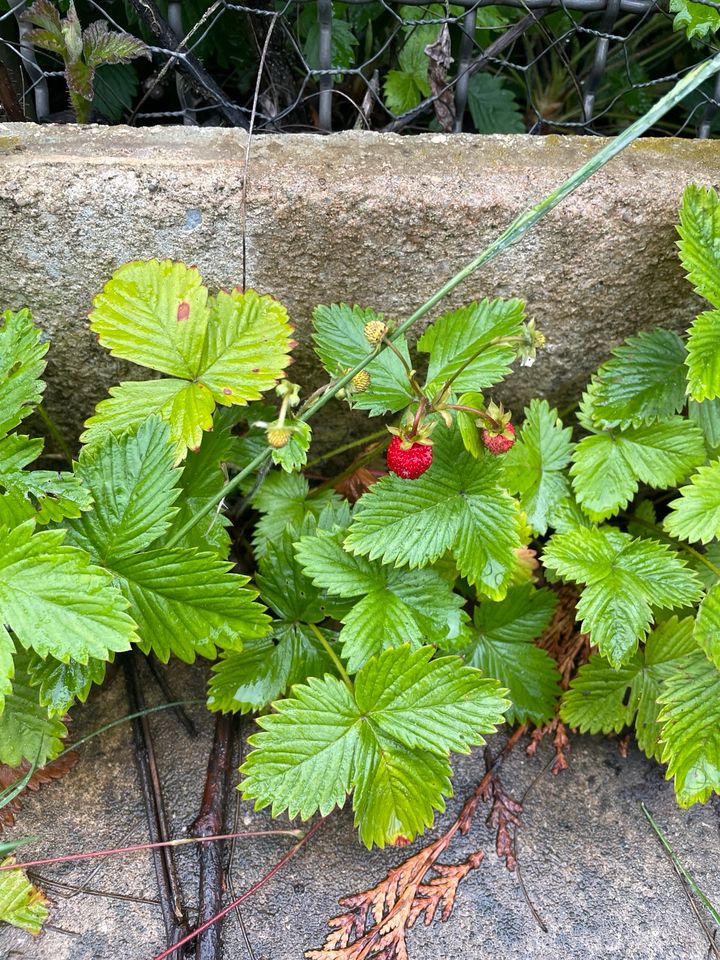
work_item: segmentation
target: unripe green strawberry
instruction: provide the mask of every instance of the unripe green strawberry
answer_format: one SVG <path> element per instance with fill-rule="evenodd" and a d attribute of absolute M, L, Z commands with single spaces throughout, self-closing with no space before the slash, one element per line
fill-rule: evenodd
<path fill-rule="evenodd" d="M 266 435 L 269 445 L 275 449 L 283 448 L 289 442 L 291 435 L 291 431 L 285 428 L 275 428 L 267 430 Z"/>
<path fill-rule="evenodd" d="M 371 378 L 366 370 L 361 370 L 351 379 L 351 385 L 354 391 L 358 393 L 362 392 L 368 389 L 371 384 Z"/>
<path fill-rule="evenodd" d="M 364 327 L 363 333 L 365 337 L 371 344 L 375 344 L 381 341 L 387 332 L 388 328 L 384 322 L 377 320 L 370 320 Z"/>

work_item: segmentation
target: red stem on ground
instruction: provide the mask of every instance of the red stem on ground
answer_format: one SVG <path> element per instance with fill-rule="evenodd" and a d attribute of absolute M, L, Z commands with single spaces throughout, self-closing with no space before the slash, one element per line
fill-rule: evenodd
<path fill-rule="evenodd" d="M 325 822 L 326 818 L 322 818 L 315 823 L 298 843 L 275 864 L 273 868 L 262 877 L 243 894 L 225 907 L 209 920 L 200 926 L 166 950 L 155 956 L 152 960 L 164 960 L 180 948 L 191 941 L 250 897 L 269 881 L 275 874 L 281 870 Z"/>

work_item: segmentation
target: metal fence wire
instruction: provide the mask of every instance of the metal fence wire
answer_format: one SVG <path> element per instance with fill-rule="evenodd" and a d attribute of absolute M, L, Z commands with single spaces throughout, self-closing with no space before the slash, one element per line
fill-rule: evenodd
<path fill-rule="evenodd" d="M 463 0 L 449 4 L 379 0 L 257 0 L 243 4 L 219 0 L 76 0 L 77 16 L 83 29 L 99 19 L 146 42 L 149 57 L 101 66 L 94 74 L 90 120 L 102 123 L 216 125 L 248 127 L 254 106 L 256 132 L 330 131 L 348 129 L 501 133 L 577 133 L 612 136 L 630 123 L 681 76 L 716 48 L 712 32 L 688 42 L 664 0 Z M 0 0 L 0 119 L 73 122 L 63 56 L 32 41 L 26 0 Z M 704 87 L 651 133 L 709 138 L 720 124 L 720 81 Z M 70 0 L 43 0 L 65 17 L 74 15 Z M 718 3 L 700 0 L 711 15 L 717 16 Z"/>

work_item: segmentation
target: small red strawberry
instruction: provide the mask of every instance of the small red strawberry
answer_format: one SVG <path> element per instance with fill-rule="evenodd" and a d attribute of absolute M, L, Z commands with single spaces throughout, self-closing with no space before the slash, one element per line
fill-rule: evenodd
<path fill-rule="evenodd" d="M 484 446 L 494 455 L 498 455 L 506 453 L 515 443 L 515 429 L 511 422 L 507 422 L 504 426 L 502 432 L 495 432 L 487 428 L 483 430 L 481 436 Z"/>
<path fill-rule="evenodd" d="M 412 442 L 396 435 L 392 437 L 386 455 L 388 468 L 398 476 L 404 479 L 413 480 L 421 476 L 431 465 L 433 457 L 433 448 L 428 442 Z"/>

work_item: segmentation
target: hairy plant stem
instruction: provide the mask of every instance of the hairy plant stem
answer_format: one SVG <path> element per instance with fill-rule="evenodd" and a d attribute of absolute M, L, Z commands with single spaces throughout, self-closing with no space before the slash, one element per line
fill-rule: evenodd
<path fill-rule="evenodd" d="M 720 69 L 720 52 L 686 74 L 653 107 L 600 150 L 543 200 L 524 211 L 478 255 L 444 284 L 389 335 L 388 340 L 396 341 L 471 275 L 511 246 L 566 198 L 645 132 L 693 91 Z M 232 479 L 193 516 L 167 543 L 168 548 L 175 545 L 220 502 L 240 485 L 245 478 L 270 458 L 272 450 L 268 447 Z M 299 419 L 307 422 L 380 353 L 383 346 L 381 341 L 371 352 L 340 378 L 332 383 L 300 414 Z"/>
<path fill-rule="evenodd" d="M 706 566 L 719 580 L 720 578 L 720 568 L 709 560 L 705 555 L 688 544 L 677 540 L 668 534 L 656 525 L 650 522 L 633 515 L 632 522 L 658 537 L 666 542 L 683 551 Z"/>
<path fill-rule="evenodd" d="M 485 411 L 461 404 L 445 404 L 443 408 L 467 412 L 476 416 L 482 419 L 493 429 L 499 429 L 500 424 Z"/>
<path fill-rule="evenodd" d="M 338 671 L 341 677 L 351 694 L 354 694 L 354 685 L 347 671 L 342 662 L 330 644 L 316 624 L 310 623 L 308 625 L 332 660 Z"/>
<path fill-rule="evenodd" d="M 37 412 L 40 418 L 47 429 L 51 437 L 64 457 L 68 464 L 71 464 L 73 459 L 72 454 L 62 434 L 52 418 L 43 404 L 40 404 L 37 408 Z"/>

